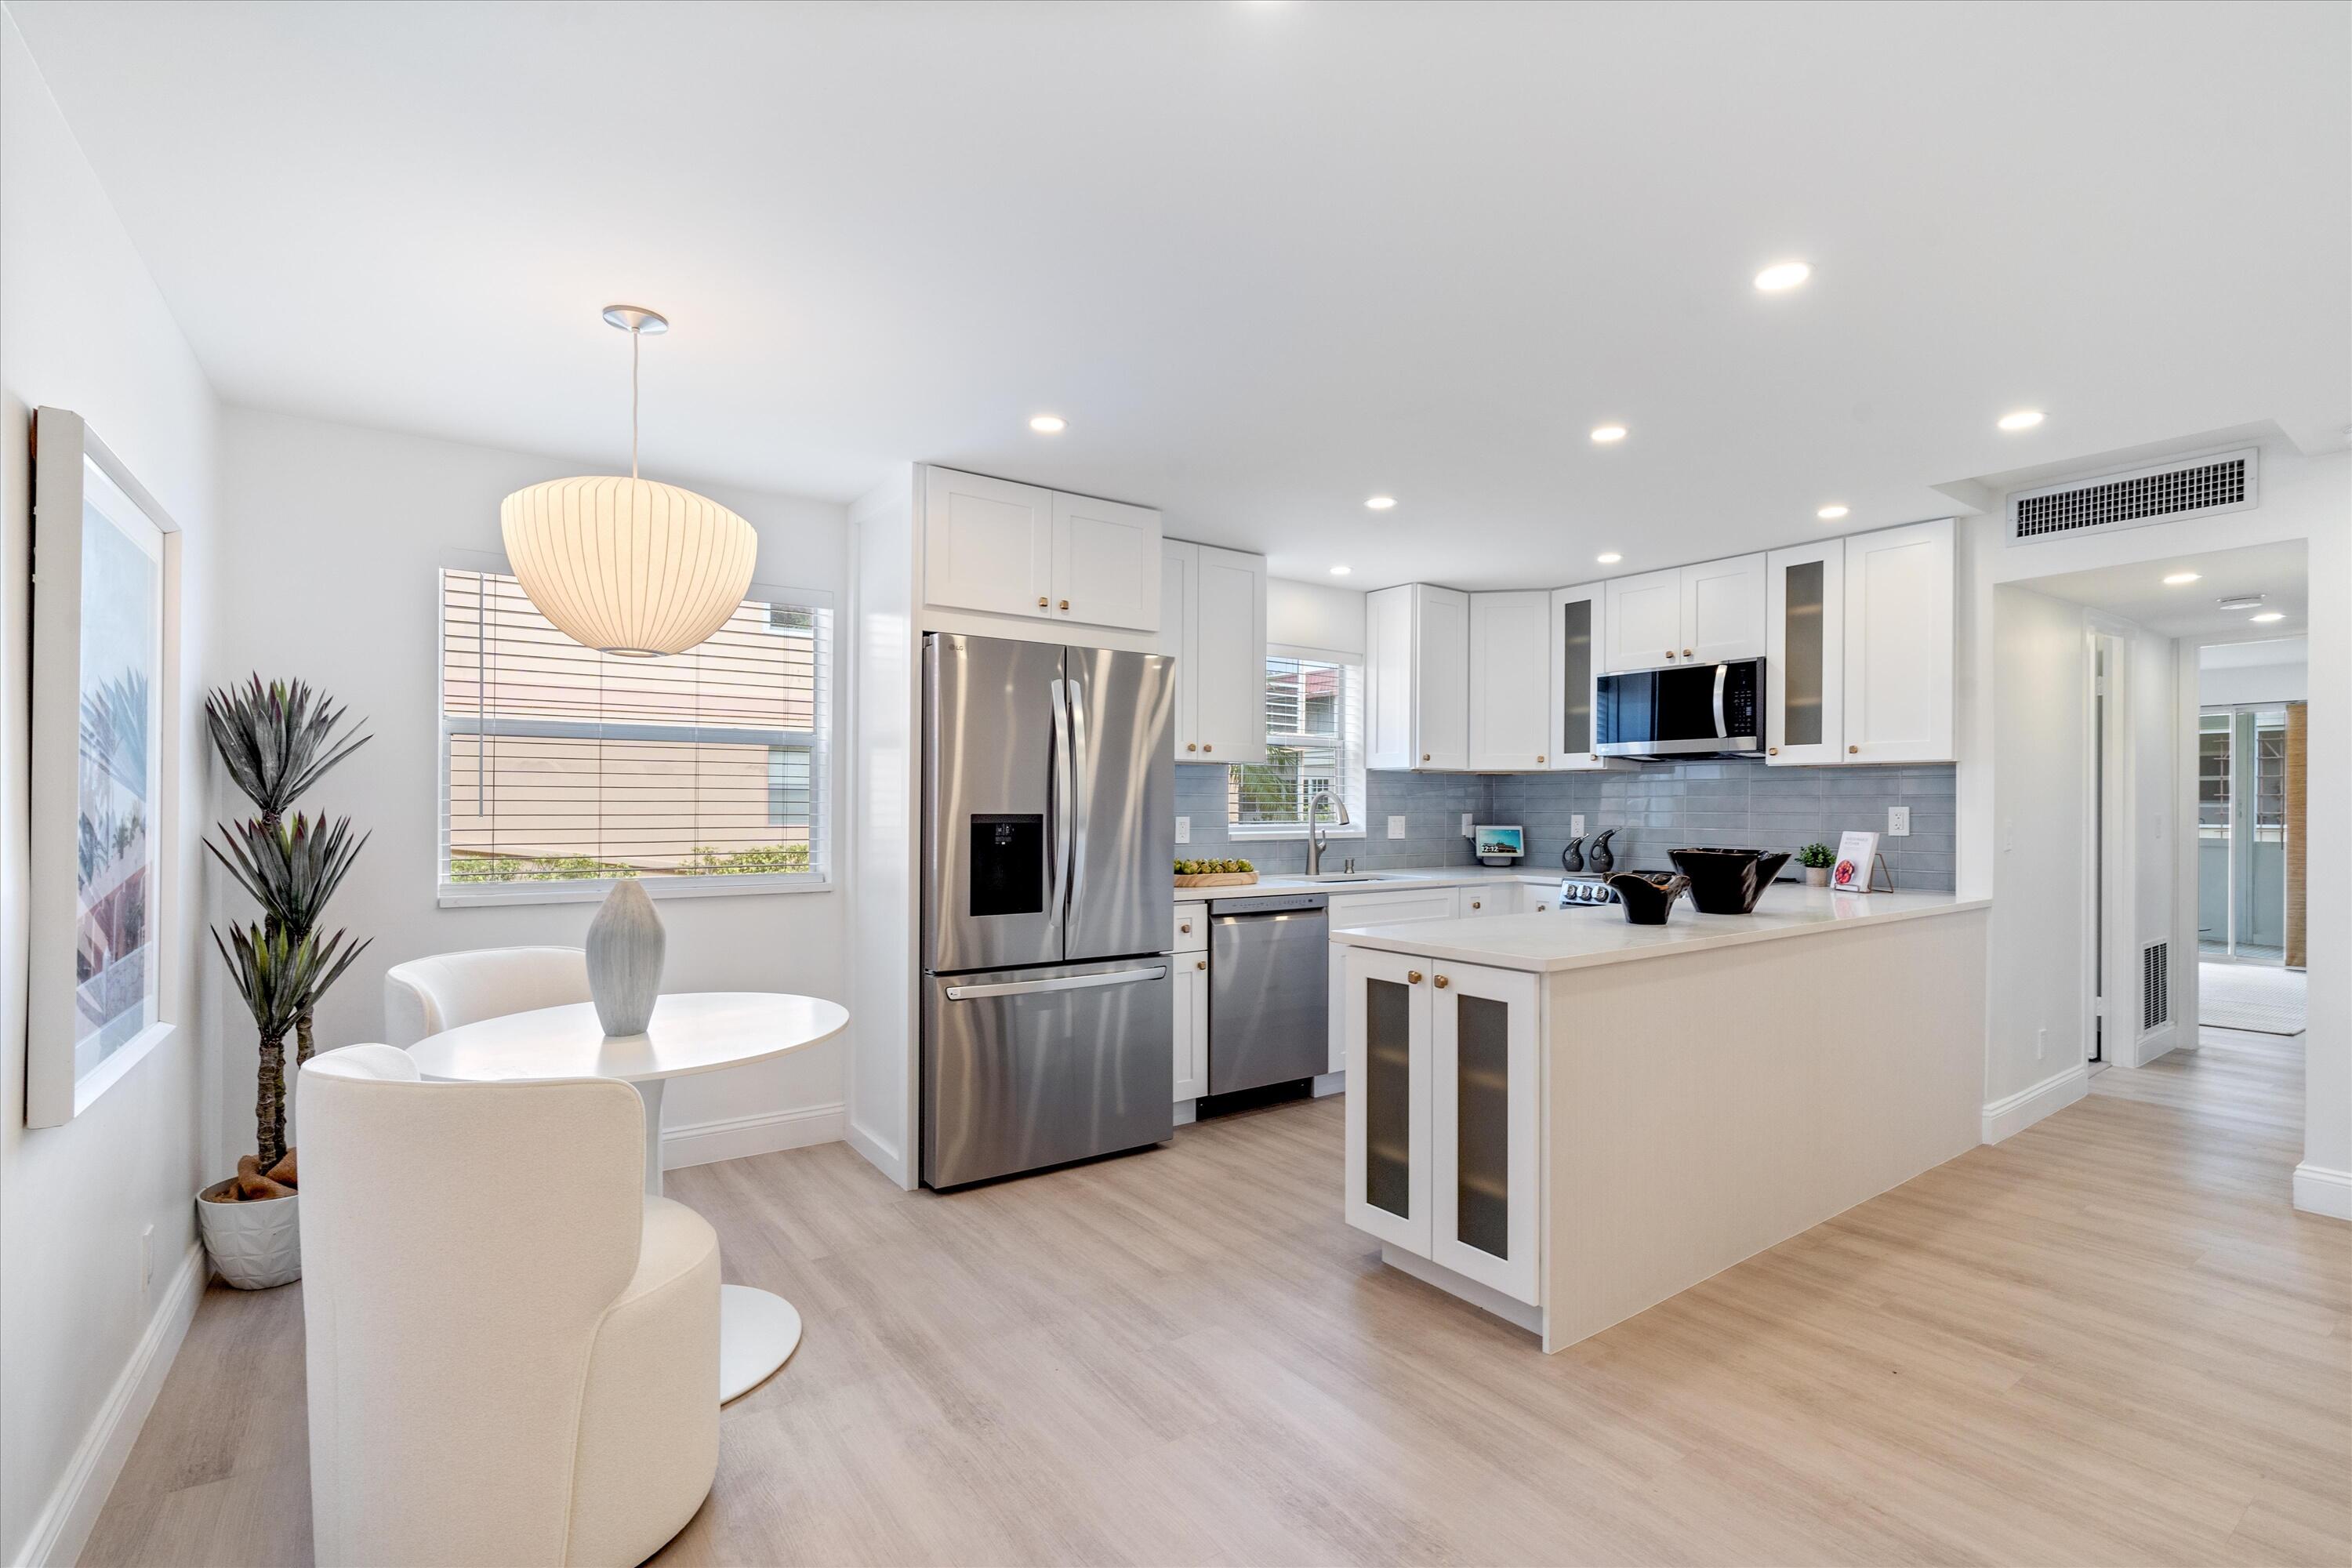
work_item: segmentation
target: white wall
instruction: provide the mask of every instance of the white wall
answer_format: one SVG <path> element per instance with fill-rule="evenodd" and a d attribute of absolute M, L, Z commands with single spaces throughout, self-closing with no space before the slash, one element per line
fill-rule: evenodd
<path fill-rule="evenodd" d="M 2132 965 L 2147 944 L 2170 940 L 2177 862 L 2176 838 L 2187 830 L 2176 809 L 2174 782 L 2182 743 L 2178 722 L 2177 642 L 2142 629 L 2129 639 L 2126 650 L 2132 787 L 2130 874 L 2133 878 Z M 2177 1005 L 2171 1030 L 2139 1038 L 2139 972 L 2135 966 L 2120 971 L 2111 1038 L 2119 1044 L 2116 1058 L 2136 1067 L 2171 1048 L 2195 1044 L 2195 1026 L 2181 1024 Z M 2176 1003 L 2183 993 L 2175 986 Z"/>
<path fill-rule="evenodd" d="M 2308 697 L 2308 665 L 2298 662 L 2200 668 L 2198 695 L 2201 705 L 2211 706 L 2302 701 Z"/>
<path fill-rule="evenodd" d="M 1990 929 L 1989 1038 L 1985 1099 L 1989 1106 L 2049 1080 L 2084 1062 L 2082 907 L 2084 853 L 2082 810 L 2085 789 L 2084 615 L 2082 606 L 2015 587 L 2002 587 L 1992 596 L 1993 687 L 1998 698 L 1991 734 L 2000 807 L 1991 887 L 1995 904 Z M 2012 918 L 2029 908 L 2052 913 L 2048 922 Z"/>
<path fill-rule="evenodd" d="M 437 908 L 438 767 L 436 569 L 453 551 L 499 552 L 499 502 L 519 487 L 570 473 L 607 471 L 613 461 L 530 456 L 236 408 L 222 419 L 221 512 L 231 521 L 219 563 L 219 615 L 205 672 L 214 686 L 259 674 L 305 679 L 349 707 L 375 739 L 304 799 L 303 809 L 349 816 L 373 834 L 330 913 L 333 923 L 375 942 L 319 1009 L 319 1048 L 383 1037 L 382 973 L 392 963 L 436 952 L 520 943 L 583 942 L 594 903 Z M 665 989 L 781 989 L 843 998 L 843 895 L 838 891 L 660 900 L 667 937 Z M 838 1039 L 755 1068 L 676 1081 L 666 1096 L 672 1158 L 720 1156 L 839 1136 L 843 1049 Z M 759 583 L 827 591 L 845 605 L 845 511 L 836 504 L 709 488 L 708 492 L 749 519 L 760 533 Z M 216 999 L 225 1085 L 217 1110 L 226 1154 L 251 1148 L 252 1030 L 231 997 Z M 216 913 L 242 919 L 247 901 L 217 875 L 210 897 Z M 680 1128 L 730 1123 L 727 1137 L 678 1138 Z M 844 753 L 836 715 L 833 800 L 840 801 Z M 243 799 L 223 782 L 219 814 L 236 813 Z"/>
<path fill-rule="evenodd" d="M 2352 796 L 2352 483 L 2347 483 L 2351 457 L 2338 462 L 2333 497 L 2321 494 L 2320 505 L 2332 507 L 2336 526 L 2314 531 L 2308 561 L 2314 613 L 2309 638 L 2308 861 L 2307 931 L 2310 962 L 2305 1058 L 2305 1153 L 2294 1187 L 2297 1205 L 2352 1220 L 2352 838 L 2342 805 Z"/>
<path fill-rule="evenodd" d="M 206 380 L 54 103 L 12 18 L 0 11 L 0 530 L 5 541 L 5 593 L 0 593 L 0 1036 L 7 1043 L 0 1077 L 0 1561 L 48 1551 L 71 1560 L 153 1389 L 127 1377 L 145 1347 L 157 1376 L 177 1340 L 169 1288 L 184 1280 L 194 1239 L 192 1195 L 211 1173 L 201 1154 L 202 1041 L 194 1019 L 69 1123 L 47 1130 L 24 1127 L 26 1027 L 29 568 L 31 540 L 28 410 L 44 404 L 78 412 L 182 526 L 184 647 L 201 639 L 216 558 L 214 456 L 215 402 Z M 167 956 L 193 1008 L 199 995 L 197 849 L 188 835 L 180 854 L 180 908 L 163 912 Z M 186 743 L 181 787 L 183 824 L 202 824 L 209 810 L 199 744 Z M 152 1225 L 154 1278 L 142 1294 L 138 1268 L 141 1232 Z M 203 734 L 193 679 L 181 712 L 184 738 Z M 94 1430 L 116 1433 L 116 1450 L 83 1447 Z M 78 1513 L 50 1512 L 52 1502 L 79 1502 Z"/>
<path fill-rule="evenodd" d="M 1362 655 L 1365 646 L 1365 594 L 1326 584 L 1272 578 L 1267 584 L 1268 643 Z"/>

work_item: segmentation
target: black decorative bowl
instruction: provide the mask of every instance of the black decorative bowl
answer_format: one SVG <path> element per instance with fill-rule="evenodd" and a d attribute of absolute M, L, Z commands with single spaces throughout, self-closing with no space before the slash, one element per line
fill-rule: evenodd
<path fill-rule="evenodd" d="M 1618 872 L 1606 878 L 1608 886 L 1617 894 L 1628 924 L 1664 925 L 1674 902 L 1691 885 L 1688 877 L 1664 873 Z"/>
<path fill-rule="evenodd" d="M 1698 911 L 1714 914 L 1744 914 L 1753 911 L 1761 895 L 1790 857 L 1787 852 L 1763 852 L 1751 849 L 1722 847 L 1694 847 L 1669 851 L 1675 866 L 1689 879 L 1691 899 Z"/>

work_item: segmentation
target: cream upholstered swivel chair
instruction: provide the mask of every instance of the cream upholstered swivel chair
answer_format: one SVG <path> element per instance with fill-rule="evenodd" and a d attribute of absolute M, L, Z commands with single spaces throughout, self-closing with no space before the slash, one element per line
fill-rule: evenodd
<path fill-rule="evenodd" d="M 448 1083 L 423 1081 L 406 1051 L 372 1043 L 323 1053 L 302 1067 L 298 1081 L 310 1445 L 316 1562 L 320 1564 L 635 1564 L 652 1554 L 692 1518 L 715 1478 L 719 1415 L 719 1251 L 713 1228 L 691 1209 L 643 1193 L 642 1102 L 626 1082 L 606 1079 Z"/>
<path fill-rule="evenodd" d="M 384 977 L 386 1037 L 404 1048 L 429 1036 L 480 1019 L 591 1000 L 583 949 L 554 946 L 523 946 L 467 951 L 429 956 L 392 966 Z"/>

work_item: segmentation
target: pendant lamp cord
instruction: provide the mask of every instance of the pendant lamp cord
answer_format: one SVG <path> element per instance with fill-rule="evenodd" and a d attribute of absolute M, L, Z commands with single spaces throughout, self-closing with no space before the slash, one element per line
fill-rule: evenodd
<path fill-rule="evenodd" d="M 638 468 L 639 348 L 641 340 L 641 328 L 632 325 L 632 405 L 631 426 L 632 458 L 632 480 L 639 478 Z"/>

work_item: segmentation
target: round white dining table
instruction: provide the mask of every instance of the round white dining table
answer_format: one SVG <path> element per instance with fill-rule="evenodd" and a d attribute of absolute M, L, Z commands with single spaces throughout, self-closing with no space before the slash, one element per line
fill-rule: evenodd
<path fill-rule="evenodd" d="M 657 1196 L 662 1192 L 661 1107 L 667 1079 L 762 1062 L 829 1038 L 845 1029 L 849 1016 L 842 1005 L 824 999 L 779 993 L 688 993 L 659 996 L 645 1035 L 606 1037 L 591 1004 L 573 1004 L 483 1019 L 428 1037 L 408 1048 L 423 1077 L 445 1080 L 501 1080 L 598 1077 L 625 1080 L 635 1086 L 645 1104 L 646 1191 Z M 719 1401 L 726 1402 L 755 1386 L 782 1365 L 801 1341 L 802 1319 L 793 1305 L 772 1293 L 743 1286 L 721 1286 Z"/>

